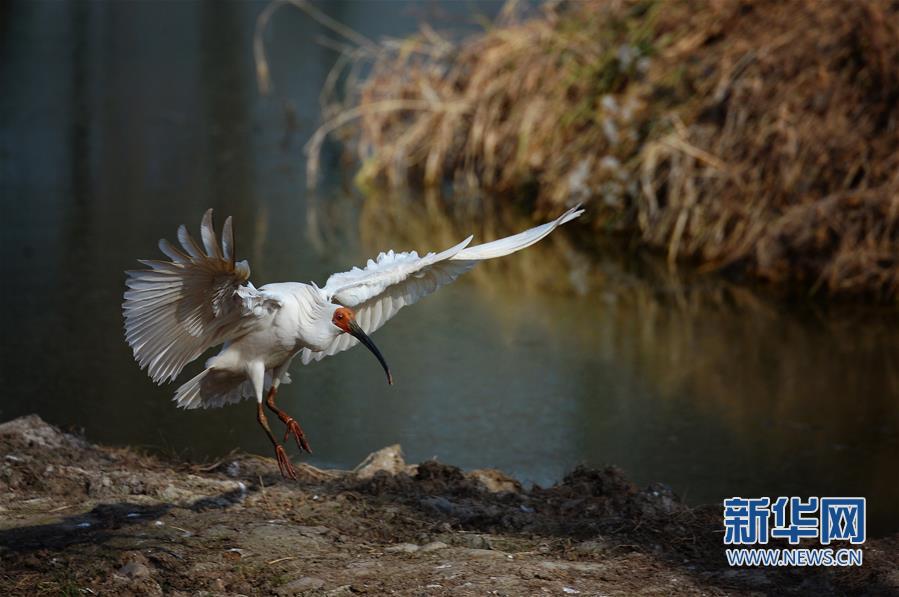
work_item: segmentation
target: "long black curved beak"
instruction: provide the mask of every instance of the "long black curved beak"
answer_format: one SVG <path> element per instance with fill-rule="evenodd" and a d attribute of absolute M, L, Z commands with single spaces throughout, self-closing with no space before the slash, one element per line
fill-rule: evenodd
<path fill-rule="evenodd" d="M 361 328 L 355 321 L 350 321 L 348 332 L 357 339 L 371 351 L 378 360 L 383 368 L 387 376 L 387 380 L 389 385 L 393 384 L 392 376 L 386 361 L 377 347 L 371 339 Z"/>

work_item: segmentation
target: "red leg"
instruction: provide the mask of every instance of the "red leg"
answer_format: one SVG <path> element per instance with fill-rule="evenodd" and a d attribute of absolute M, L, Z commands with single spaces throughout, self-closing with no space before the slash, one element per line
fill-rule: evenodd
<path fill-rule="evenodd" d="M 271 431 L 261 403 L 258 403 L 257 414 L 257 420 L 263 428 L 274 446 L 276 457 L 281 475 L 286 479 L 297 480 L 297 474 L 288 457 L 283 447 L 277 441 Z"/>
<path fill-rule="evenodd" d="M 302 429 L 296 420 L 290 416 L 284 411 L 277 407 L 275 403 L 276 388 L 272 386 L 267 395 L 266 404 L 271 411 L 276 413 L 280 420 L 286 425 L 287 429 L 283 441 L 287 441 L 290 436 L 293 435 L 299 448 L 311 454 L 312 451 Z"/>

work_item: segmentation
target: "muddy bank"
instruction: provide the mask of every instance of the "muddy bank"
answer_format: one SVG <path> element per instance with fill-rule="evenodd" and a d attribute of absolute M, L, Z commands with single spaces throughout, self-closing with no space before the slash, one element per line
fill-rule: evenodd
<path fill-rule="evenodd" d="M 145 595 L 173 594 L 242 595 L 459 594 L 467 595 L 580 594 L 886 594 L 899 592 L 899 536 L 867 542 L 864 567 L 854 570 L 734 570 L 726 567 L 721 547 L 719 507 L 689 508 L 661 485 L 638 489 L 618 470 L 575 470 L 554 487 L 526 489 L 498 471 L 467 471 L 433 461 L 407 466 L 396 446 L 375 453 L 353 472 L 320 470 L 300 464 L 300 482 L 282 482 L 274 460 L 243 454 L 204 466 L 165 461 L 123 449 L 101 447 L 59 431 L 33 415 L 0 425 L 0 595 L 66 594 Z"/>

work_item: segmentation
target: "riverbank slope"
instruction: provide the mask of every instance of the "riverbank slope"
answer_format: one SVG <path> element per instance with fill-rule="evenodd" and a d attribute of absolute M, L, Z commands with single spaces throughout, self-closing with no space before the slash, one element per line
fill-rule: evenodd
<path fill-rule="evenodd" d="M 723 558 L 719 506 L 690 508 L 660 485 L 639 490 L 616 469 L 596 470 L 577 469 L 552 488 L 527 488 L 496 470 L 466 471 L 434 461 L 407 466 L 397 445 L 374 453 L 353 472 L 320 470 L 301 464 L 299 482 L 282 482 L 273 459 L 239 454 L 205 466 L 163 460 L 124 449 L 93 445 L 31 416 L 0 424 L 0 594 L 203 595 L 499 594 L 614 595 L 886 594 L 899 592 L 899 537 L 869 541 L 865 546 L 862 569 L 746 570 L 729 568 Z"/>

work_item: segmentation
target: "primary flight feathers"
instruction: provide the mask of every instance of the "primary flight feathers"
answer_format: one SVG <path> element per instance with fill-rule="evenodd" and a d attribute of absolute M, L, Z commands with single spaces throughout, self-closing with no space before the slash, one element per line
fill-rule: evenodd
<path fill-rule="evenodd" d="M 159 241 L 159 249 L 172 261 L 138 260 L 150 269 L 127 271 L 123 306 L 126 339 L 133 350 L 135 358 L 155 382 L 173 381 L 187 364 L 210 348 L 241 334 L 243 321 L 252 317 L 258 309 L 278 305 L 267 303 L 268 299 L 249 284 L 250 269 L 245 260 L 236 264 L 233 253 L 234 247 L 231 217 L 227 218 L 223 230 L 221 248 L 216 238 L 210 208 L 201 221 L 201 236 L 205 252 L 182 224 L 177 234 L 183 252 L 164 239 Z"/>

